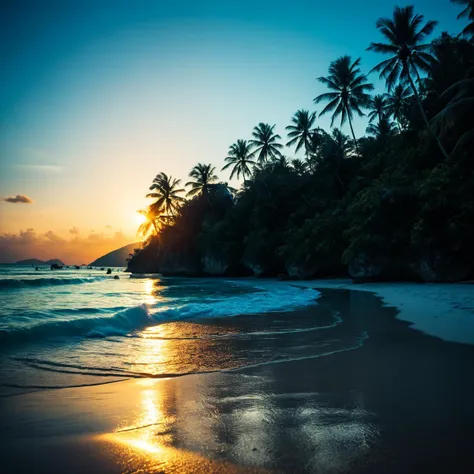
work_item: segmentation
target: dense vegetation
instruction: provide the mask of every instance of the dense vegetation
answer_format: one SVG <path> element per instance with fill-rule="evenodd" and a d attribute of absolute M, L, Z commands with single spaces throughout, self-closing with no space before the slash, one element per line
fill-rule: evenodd
<path fill-rule="evenodd" d="M 296 112 L 286 129 L 288 133 L 287 151 L 272 125 L 261 123 L 254 128 L 251 140 L 239 140 L 230 147 L 223 170 L 230 170 L 230 177 L 243 178 L 242 188 L 237 192 L 218 180 L 212 165 L 198 164 L 190 173 L 188 201 L 181 196 L 180 181 L 161 173 L 155 178 L 149 196 L 156 200 L 144 213 L 148 219 L 140 230 L 146 238 L 143 249 L 130 256 L 130 271 L 196 275 L 286 275 L 297 278 L 350 274 L 354 279 L 415 279 L 427 281 L 456 281 L 472 276 L 474 256 L 474 9 L 472 0 L 452 0 L 465 8 L 460 14 L 471 22 L 458 37 L 444 33 L 429 44 L 426 40 L 436 27 L 436 22 L 426 20 L 411 7 L 395 8 L 392 17 L 379 19 L 376 23 L 382 42 L 371 43 L 368 49 L 381 55 L 382 62 L 373 70 L 386 82 L 387 92 L 373 97 L 370 76 L 362 72 L 360 60 L 344 56 L 331 62 L 327 76 L 318 79 L 329 91 L 315 98 L 315 104 L 325 104 L 320 114 L 332 113 L 332 124 L 339 121 L 341 129 L 335 128 L 329 132 L 317 127 L 317 113 L 302 109 Z M 353 115 L 368 116 L 367 136 L 357 139 L 352 128 Z M 304 155 L 304 159 L 288 159 L 289 148 Z"/>

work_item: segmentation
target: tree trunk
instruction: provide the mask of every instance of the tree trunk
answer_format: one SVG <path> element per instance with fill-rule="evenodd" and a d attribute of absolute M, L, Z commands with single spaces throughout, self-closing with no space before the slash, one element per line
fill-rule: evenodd
<path fill-rule="evenodd" d="M 357 139 L 356 139 L 352 124 L 352 122 L 350 116 L 348 116 L 349 123 L 351 131 L 353 137 L 356 150 L 356 151 L 360 158 L 361 157 L 358 145 Z"/>
<path fill-rule="evenodd" d="M 155 231 L 155 234 L 158 235 L 159 231 L 155 220 L 154 218 L 152 221 Z"/>
<path fill-rule="evenodd" d="M 436 141 L 441 151 L 447 160 L 449 156 L 442 144 L 439 138 L 432 128 L 429 122 L 425 112 L 417 89 L 409 72 L 405 66 L 406 73 L 415 96 L 423 119 L 428 129 L 432 136 Z"/>

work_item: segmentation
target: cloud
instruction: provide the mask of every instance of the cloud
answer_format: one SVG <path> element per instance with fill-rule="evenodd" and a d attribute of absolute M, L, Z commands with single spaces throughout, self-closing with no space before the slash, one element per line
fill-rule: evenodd
<path fill-rule="evenodd" d="M 19 203 L 32 204 L 33 200 L 27 196 L 18 194 L 15 196 L 6 197 L 5 196 L 4 201 L 8 203 Z"/>
<path fill-rule="evenodd" d="M 74 234 L 72 235 L 76 235 L 80 233 L 79 229 L 75 226 L 73 226 L 70 230 L 69 228 L 69 233 Z"/>
<path fill-rule="evenodd" d="M 55 243 L 62 243 L 66 240 L 60 237 L 52 231 L 51 230 L 47 232 L 44 235 L 46 238 Z"/>
<path fill-rule="evenodd" d="M 69 264 L 79 264 L 88 263 L 109 252 L 135 241 L 118 231 L 110 235 L 102 233 L 93 233 L 83 236 L 72 232 L 70 238 L 63 238 L 51 230 L 43 234 L 36 232 L 32 227 L 24 231 L 20 230 L 18 234 L 11 233 L 0 235 L 0 262 L 12 262 L 29 258 L 38 258 L 44 260 L 58 258 Z M 77 230 L 75 226 L 71 230 Z"/>

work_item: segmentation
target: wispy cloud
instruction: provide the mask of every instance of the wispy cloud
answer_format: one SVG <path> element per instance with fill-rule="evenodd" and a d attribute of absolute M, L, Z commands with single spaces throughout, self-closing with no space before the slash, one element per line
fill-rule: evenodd
<path fill-rule="evenodd" d="M 33 200 L 27 196 L 18 194 L 15 196 L 5 197 L 3 200 L 8 203 L 14 203 L 32 204 Z"/>

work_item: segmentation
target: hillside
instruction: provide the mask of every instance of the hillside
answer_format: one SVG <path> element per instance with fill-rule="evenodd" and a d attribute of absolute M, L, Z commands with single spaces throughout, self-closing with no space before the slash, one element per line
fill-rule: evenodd
<path fill-rule="evenodd" d="M 49 265 L 56 264 L 62 266 L 66 265 L 60 260 L 58 259 L 52 259 L 45 261 L 32 258 L 34 259 L 27 259 L 16 262 L 16 264 L 21 265 Z"/>
<path fill-rule="evenodd" d="M 104 266 L 113 267 L 122 266 L 126 266 L 126 260 L 129 256 L 129 254 L 134 252 L 134 249 L 140 246 L 140 243 L 132 243 L 116 250 L 112 251 L 90 263 L 91 266 Z"/>

